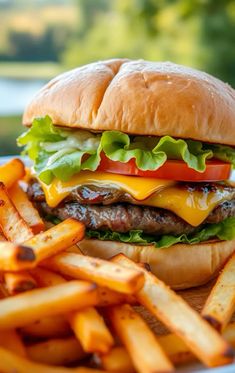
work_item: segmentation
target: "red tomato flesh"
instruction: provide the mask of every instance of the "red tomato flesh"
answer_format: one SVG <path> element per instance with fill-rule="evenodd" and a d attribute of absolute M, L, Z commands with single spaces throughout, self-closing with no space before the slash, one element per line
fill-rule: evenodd
<path fill-rule="evenodd" d="M 135 159 L 132 159 L 126 163 L 124 163 L 117 161 L 113 161 L 109 159 L 103 154 L 101 156 L 101 162 L 98 168 L 99 171 L 103 171 L 112 173 L 132 176 L 149 177 L 161 179 L 165 179 L 169 180 L 197 182 L 203 181 L 204 182 L 221 181 L 229 179 L 231 171 L 231 164 L 227 163 L 217 160 L 210 160 L 206 162 L 206 170 L 203 172 L 198 172 L 193 169 L 189 168 L 185 162 L 177 160 L 167 160 L 161 167 L 154 171 L 145 171 L 138 169 L 135 163 Z"/>

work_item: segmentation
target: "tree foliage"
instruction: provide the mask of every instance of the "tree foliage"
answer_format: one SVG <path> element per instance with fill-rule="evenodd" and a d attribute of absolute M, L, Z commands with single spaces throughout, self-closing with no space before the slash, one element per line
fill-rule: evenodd
<path fill-rule="evenodd" d="M 192 66 L 209 72 L 235 85 L 235 0 L 111 0 L 77 0 L 78 9 L 80 13 L 80 21 L 77 27 L 77 32 L 62 56 L 63 61 L 70 67 L 96 60 L 114 57 L 142 58 L 152 60 L 171 60 L 175 62 Z"/>

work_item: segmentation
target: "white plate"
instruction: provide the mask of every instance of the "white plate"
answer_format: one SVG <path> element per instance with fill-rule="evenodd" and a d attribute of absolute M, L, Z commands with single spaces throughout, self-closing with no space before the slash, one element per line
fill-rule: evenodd
<path fill-rule="evenodd" d="M 188 373 L 198 373 L 196 372 L 205 373 L 209 373 L 207 372 L 214 373 L 235 373 L 235 363 L 234 363 L 231 365 L 217 368 L 209 369 L 205 369 L 200 363 L 191 365 L 193 364 L 186 365 L 177 370 L 177 372 Z M 15 156 L 6 156 L 4 157 L 0 157 L 0 164 L 4 163 L 15 157 L 20 158 L 27 164 L 29 164 L 30 163 L 28 159 L 23 157 Z M 233 180 L 235 180 L 235 173 L 233 170 Z"/>

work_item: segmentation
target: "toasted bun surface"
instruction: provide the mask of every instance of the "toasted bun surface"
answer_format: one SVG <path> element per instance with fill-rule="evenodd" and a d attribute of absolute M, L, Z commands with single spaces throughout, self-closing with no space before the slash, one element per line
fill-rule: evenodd
<path fill-rule="evenodd" d="M 182 138 L 189 138 L 216 143 L 235 145 L 235 91 L 225 83 L 205 73 L 186 67 L 167 62 L 150 62 L 141 60 L 133 61 L 122 59 L 116 59 L 90 64 L 73 70 L 56 77 L 40 90 L 29 105 L 24 114 L 23 121 L 24 125 L 30 125 L 35 117 L 49 115 L 52 119 L 54 124 L 67 127 L 87 129 L 95 131 L 110 130 L 118 130 L 132 134 L 161 136 L 166 135 Z"/>
<path fill-rule="evenodd" d="M 168 248 L 158 249 L 153 246 L 141 246 L 109 241 L 101 241 L 93 239 L 86 239 L 79 243 L 80 248 L 84 254 L 108 259 L 119 253 L 123 253 L 136 262 L 148 263 L 153 273 L 170 286 L 175 289 L 184 289 L 201 285 L 207 282 L 217 274 L 231 254 L 235 251 L 235 240 L 229 241 L 211 242 L 192 245 L 178 244 Z"/>

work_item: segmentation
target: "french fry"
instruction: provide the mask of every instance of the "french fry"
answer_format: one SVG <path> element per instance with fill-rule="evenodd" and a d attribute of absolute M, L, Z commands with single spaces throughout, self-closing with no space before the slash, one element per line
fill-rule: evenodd
<path fill-rule="evenodd" d="M 30 227 L 35 235 L 45 230 L 45 225 L 38 212 L 35 208 L 32 203 L 28 198 L 27 194 L 22 190 L 18 183 L 16 183 L 8 190 L 10 198 L 21 216 Z"/>
<path fill-rule="evenodd" d="M 84 236 L 85 229 L 84 225 L 74 219 L 70 218 L 66 220 L 44 232 L 43 232 L 24 242 L 24 245 L 31 247 L 33 249 L 36 256 L 36 261 L 37 263 L 49 257 L 54 255 L 81 240 Z"/>
<path fill-rule="evenodd" d="M 39 342 L 35 344 L 28 346 L 26 350 L 27 352 L 27 356 L 32 360 L 41 363 L 51 365 L 66 365 L 83 359 L 86 355 L 77 339 L 73 337 L 68 338 L 52 339 L 45 341 Z"/>
<path fill-rule="evenodd" d="M 31 248 L 27 246 L 14 244 L 10 242 L 0 242 L 0 270 L 3 271 L 18 271 L 26 269 L 32 267 L 32 264 L 35 260 L 35 256 L 34 252 Z"/>
<path fill-rule="evenodd" d="M 202 312 L 203 317 L 210 323 L 218 330 L 223 330 L 224 328 L 230 320 L 235 310 L 235 255 L 233 255 L 226 264 L 212 289 L 203 309 Z"/>
<path fill-rule="evenodd" d="M 2 231 L 0 229 L 0 242 L 1 242 L 4 241 L 2 242 L 6 241 L 6 239 Z"/>
<path fill-rule="evenodd" d="M 0 299 L 4 299 L 4 298 L 9 296 L 8 292 L 7 291 L 2 283 L 0 283 Z"/>
<path fill-rule="evenodd" d="M 7 290 L 10 295 L 15 295 L 22 292 L 29 290 L 31 290 L 37 287 L 37 283 L 34 279 L 28 272 L 24 271 L 25 272 L 12 273 L 8 272 L 4 274 L 4 279 L 5 285 Z"/>
<path fill-rule="evenodd" d="M 211 367 L 230 363 L 233 359 L 233 350 L 223 338 L 194 310 L 179 296 L 172 290 L 156 277 L 148 271 L 141 269 L 145 276 L 145 286 L 135 295 L 140 303 L 146 307 L 149 311 L 163 322 L 172 332 L 177 334 L 184 341 L 188 347 L 202 362 Z M 122 254 L 119 254 L 111 260 L 129 268 L 138 268 L 140 267 Z"/>
<path fill-rule="evenodd" d="M 36 321 L 21 328 L 21 333 L 26 336 L 34 337 L 39 338 L 58 338 L 68 336 L 72 333 L 68 322 L 63 315 L 55 315 L 52 317 L 53 316 L 43 317 L 43 318 Z"/>
<path fill-rule="evenodd" d="M 108 353 L 103 355 L 99 355 L 98 360 L 99 360 L 101 365 L 104 370 L 115 373 L 135 373 L 135 369 L 133 365 L 132 361 L 128 353 L 125 348 L 121 346 L 117 346 L 117 347 L 112 348 Z"/>
<path fill-rule="evenodd" d="M 98 307 L 105 307 L 111 305 L 115 305 L 125 303 L 136 305 L 137 301 L 134 296 L 117 292 L 104 287 L 98 287 L 97 289 L 99 302 L 98 303 Z M 62 283 L 66 282 L 65 278 L 60 274 L 53 272 L 48 269 L 40 267 L 35 268 L 30 270 L 30 274 L 34 277 L 38 285 L 41 287 L 53 286 Z"/>
<path fill-rule="evenodd" d="M 0 182 L 0 225 L 5 236 L 8 240 L 17 243 L 21 243 L 27 240 L 33 236 L 33 232 L 27 223 L 23 219 L 12 202 L 7 193 L 6 188 L 2 182 Z"/>
<path fill-rule="evenodd" d="M 90 352 L 98 352 L 103 353 L 108 351 L 113 344 L 113 339 L 102 318 L 93 307 L 90 307 L 81 311 L 75 312 L 69 318 L 71 327 L 77 337 L 80 341 L 85 351 Z M 53 286 L 66 281 L 62 276 L 48 270 L 41 268 L 36 268 L 30 271 L 30 272 L 35 278 L 40 286 Z M 107 304 L 119 304 L 124 302 L 130 295 L 121 294 L 106 288 L 97 288 L 99 302 L 98 303 L 99 306 L 107 306 Z"/>
<path fill-rule="evenodd" d="M 106 287 L 99 286 L 97 290 L 98 292 L 99 302 L 98 306 L 101 307 L 106 307 L 112 305 L 116 305 L 124 303 L 126 303 L 134 305 L 138 304 L 137 300 L 136 299 L 133 295 L 120 293 L 112 290 Z M 66 252 L 77 253 L 81 255 L 83 255 L 83 254 L 80 249 L 77 245 L 75 245 L 66 250 Z"/>
<path fill-rule="evenodd" d="M 177 335 L 173 334 L 163 335 L 158 337 L 158 341 L 172 362 L 176 365 L 183 364 L 195 361 L 197 359 L 195 355 L 189 350 L 187 346 Z M 231 346 L 235 347 L 235 322 L 227 325 L 223 333 L 223 337 L 231 344 Z"/>
<path fill-rule="evenodd" d="M 83 255 L 82 254 L 82 253 L 78 246 L 76 245 L 74 245 L 72 246 L 67 249 L 66 248 L 66 252 L 75 253 Z"/>
<path fill-rule="evenodd" d="M 30 269 L 30 273 L 36 281 L 37 283 L 40 287 L 45 287 L 57 285 L 63 283 L 67 281 L 60 275 L 47 269 L 41 268 L 42 267 L 38 267 L 31 270 Z"/>
<path fill-rule="evenodd" d="M 58 314 L 62 314 L 97 304 L 98 300 L 97 295 L 96 285 L 88 282 L 80 281 L 71 281 L 66 283 L 51 287 L 32 290 L 28 292 L 16 295 L 16 296 L 0 300 L 0 329 L 7 329 L 21 327 L 46 316 L 52 316 Z"/>
<path fill-rule="evenodd" d="M 0 335 L 0 346 L 9 350 L 17 354 L 17 355 L 25 357 L 26 355 L 26 350 L 24 345 L 18 333 L 13 329 L 9 330 L 1 330 Z"/>
<path fill-rule="evenodd" d="M 114 329 L 121 341 L 125 346 L 137 371 L 141 373 L 164 372 L 170 372 L 174 370 L 173 366 L 161 347 L 152 331 L 142 318 L 131 306 L 126 304 L 126 305 L 110 307 L 107 312 L 110 320 Z"/>
<path fill-rule="evenodd" d="M 174 365 L 178 365 L 187 363 L 195 361 L 196 359 L 195 355 L 189 350 L 187 346 L 177 335 L 173 334 L 166 334 L 168 335 L 163 335 L 158 337 L 158 341 L 167 355 Z"/>
<path fill-rule="evenodd" d="M 144 278 L 140 268 L 128 270 L 119 265 L 97 258 L 90 257 L 72 253 L 62 253 L 52 258 L 50 258 L 42 264 L 42 265 L 66 275 L 79 279 L 88 279 L 100 285 L 122 293 L 133 294 L 139 290 L 143 286 Z"/>
<path fill-rule="evenodd" d="M 61 373 L 104 373 L 104 371 L 93 369 L 83 367 L 75 368 L 55 367 L 34 362 L 31 361 L 23 357 L 21 357 L 10 351 L 0 347 L 0 371 L 4 373 L 14 373 L 12 372 L 21 373 Z"/>
<path fill-rule="evenodd" d="M 107 353 L 114 344 L 114 340 L 103 319 L 96 309 L 93 307 L 88 307 L 83 310 L 74 312 L 69 315 L 69 321 L 72 329 L 83 347 L 84 351 L 88 352 Z"/>
<path fill-rule="evenodd" d="M 104 287 L 98 287 L 97 289 L 99 301 L 98 306 L 100 307 L 104 307 L 126 303 L 133 305 L 137 305 L 138 303 L 134 295 L 121 293 L 112 290 Z"/>
<path fill-rule="evenodd" d="M 6 163 L 0 166 L 0 181 L 4 183 L 6 187 L 7 188 L 11 188 L 18 180 L 23 178 L 25 175 L 25 168 L 23 162 L 19 159 L 15 158 L 17 159 L 13 159 Z"/>
<path fill-rule="evenodd" d="M 223 332 L 223 335 L 226 340 L 233 346 L 234 349 L 235 347 L 235 322 L 231 322 L 233 323 L 228 324 L 225 328 Z"/>

